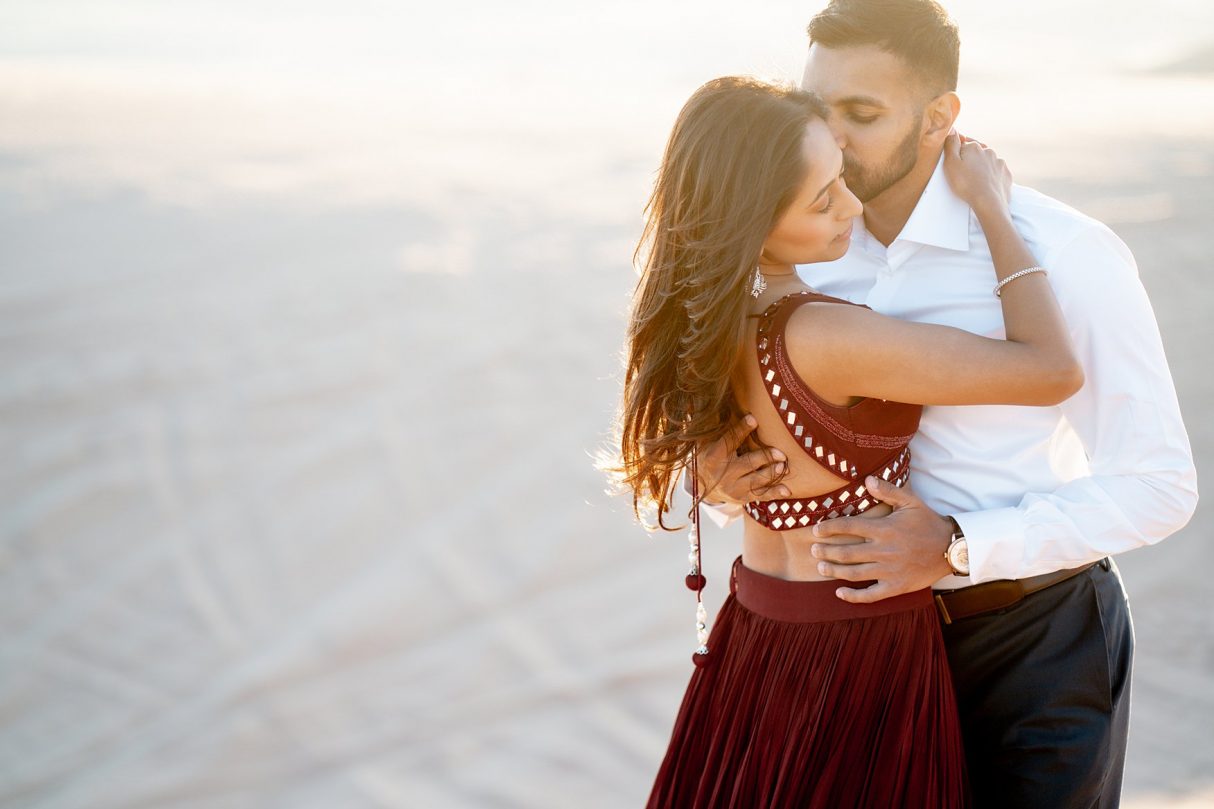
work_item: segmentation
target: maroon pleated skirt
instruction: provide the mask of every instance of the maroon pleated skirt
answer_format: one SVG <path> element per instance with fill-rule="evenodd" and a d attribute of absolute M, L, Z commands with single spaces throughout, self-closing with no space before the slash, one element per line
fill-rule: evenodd
<path fill-rule="evenodd" d="M 968 806 L 964 759 L 955 698 L 941 632 L 929 589 L 866 605 L 850 604 L 834 596 L 840 582 L 791 582 L 749 570 L 737 558 L 728 595 L 709 637 L 709 664 L 694 669 L 647 806 L 652 807 L 785 807 L 835 809 L 854 807 L 931 809 Z"/>

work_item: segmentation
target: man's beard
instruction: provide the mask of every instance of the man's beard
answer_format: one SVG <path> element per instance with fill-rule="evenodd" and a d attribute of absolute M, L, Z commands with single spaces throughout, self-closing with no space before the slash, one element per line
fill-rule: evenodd
<path fill-rule="evenodd" d="M 883 165 L 874 169 L 866 169 L 844 155 L 845 180 L 850 190 L 861 202 L 866 204 L 908 174 L 916 164 L 922 116 L 918 115 L 906 136 Z"/>

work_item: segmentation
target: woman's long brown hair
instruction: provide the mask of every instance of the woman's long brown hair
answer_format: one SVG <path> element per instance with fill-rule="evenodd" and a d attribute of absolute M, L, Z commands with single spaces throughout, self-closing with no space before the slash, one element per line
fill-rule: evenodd
<path fill-rule="evenodd" d="M 689 464 L 693 449 L 719 439 L 740 413 L 731 382 L 743 356 L 751 283 L 765 239 L 790 204 L 808 173 L 803 158 L 804 135 L 811 119 L 825 116 L 820 100 L 797 89 L 747 78 L 727 77 L 712 80 L 697 90 L 681 110 L 669 139 L 655 185 L 647 205 L 645 227 L 634 258 L 641 274 L 633 298 L 626 351 L 624 387 L 618 425 L 620 445 L 619 465 L 610 470 L 625 490 L 631 490 L 636 516 L 655 508 L 658 526 L 672 531 L 664 522 L 679 473 Z"/>

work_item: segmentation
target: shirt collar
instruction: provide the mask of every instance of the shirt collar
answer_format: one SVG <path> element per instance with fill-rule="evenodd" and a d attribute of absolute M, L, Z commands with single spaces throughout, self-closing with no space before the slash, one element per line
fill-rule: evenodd
<path fill-rule="evenodd" d="M 944 173 L 943 165 L 944 157 L 942 152 L 936 167 L 911 215 L 895 241 L 906 241 L 960 251 L 968 251 L 970 246 L 970 206 L 953 192 Z"/>

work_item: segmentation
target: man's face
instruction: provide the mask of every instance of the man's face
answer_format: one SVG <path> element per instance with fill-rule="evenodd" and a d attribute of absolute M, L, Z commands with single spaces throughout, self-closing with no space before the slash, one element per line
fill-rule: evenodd
<path fill-rule="evenodd" d="M 814 44 L 810 47 L 802 82 L 802 88 L 817 93 L 829 107 L 828 124 L 843 151 L 846 183 L 864 204 L 876 197 L 911 171 L 920 157 L 921 129 L 927 94 L 901 59 L 873 45 L 831 49 Z"/>

